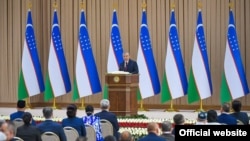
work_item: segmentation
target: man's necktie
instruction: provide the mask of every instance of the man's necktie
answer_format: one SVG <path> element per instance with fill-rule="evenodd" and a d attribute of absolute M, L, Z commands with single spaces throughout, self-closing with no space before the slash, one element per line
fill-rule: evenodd
<path fill-rule="evenodd" d="M 126 62 L 125 61 L 125 66 L 124 70 L 127 71 L 127 67 L 128 63 Z"/>

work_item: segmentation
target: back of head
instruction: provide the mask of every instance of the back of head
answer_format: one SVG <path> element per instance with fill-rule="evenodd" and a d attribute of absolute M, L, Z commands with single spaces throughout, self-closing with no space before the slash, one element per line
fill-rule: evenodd
<path fill-rule="evenodd" d="M 46 119 L 47 119 L 51 118 L 53 113 L 53 109 L 50 107 L 44 107 L 43 110 L 43 114 Z"/>
<path fill-rule="evenodd" d="M 120 137 L 119 141 L 133 141 L 133 139 L 131 133 L 128 131 L 123 131 L 120 136 Z"/>
<path fill-rule="evenodd" d="M 23 100 L 18 100 L 17 103 L 17 108 L 21 109 L 24 108 L 25 108 L 26 104 L 27 103 Z"/>
<path fill-rule="evenodd" d="M 217 122 L 217 112 L 214 110 L 210 110 L 208 111 L 207 112 L 207 121 L 210 122 Z"/>
<path fill-rule="evenodd" d="M 177 125 L 181 125 L 185 123 L 185 120 L 183 115 L 181 114 L 175 114 L 173 118 L 175 124 Z"/>
<path fill-rule="evenodd" d="M 235 112 L 240 112 L 241 110 L 241 106 L 242 106 L 240 101 L 238 100 L 233 100 L 232 103 L 232 108 L 234 111 Z"/>
<path fill-rule="evenodd" d="M 207 113 L 205 112 L 199 112 L 198 115 L 197 120 L 203 122 L 207 120 Z"/>
<path fill-rule="evenodd" d="M 13 122 L 11 121 L 9 122 L 8 123 L 8 128 L 6 132 L 5 131 L 7 138 L 7 140 L 11 140 L 15 135 L 16 134 L 15 131 L 15 126 Z"/>
<path fill-rule="evenodd" d="M 109 135 L 105 137 L 104 140 L 105 141 L 117 141 L 115 136 Z"/>
<path fill-rule="evenodd" d="M 162 132 L 167 132 L 171 131 L 172 127 L 172 123 L 168 121 L 164 121 L 162 124 Z"/>
<path fill-rule="evenodd" d="M 67 111 L 66 113 L 69 119 L 70 118 L 76 117 L 77 108 L 75 104 L 71 104 L 67 106 Z"/>
<path fill-rule="evenodd" d="M 102 99 L 100 103 L 100 106 L 102 110 L 107 110 L 109 108 L 110 104 L 109 100 L 107 99 Z"/>
<path fill-rule="evenodd" d="M 230 112 L 230 104 L 226 102 L 222 104 L 222 111 L 228 113 Z"/>
<path fill-rule="evenodd" d="M 87 141 L 87 137 L 80 136 L 75 140 L 78 141 Z"/>
<path fill-rule="evenodd" d="M 149 123 L 148 123 L 147 127 L 147 131 L 148 133 L 152 133 L 159 134 L 159 125 L 157 123 L 153 122 Z"/>
<path fill-rule="evenodd" d="M 32 117 L 31 113 L 27 112 L 25 112 L 22 117 L 23 121 L 25 125 L 30 125 L 32 118 Z"/>
<path fill-rule="evenodd" d="M 92 105 L 88 105 L 85 107 L 85 111 L 87 115 L 88 116 L 92 115 L 94 111 L 94 109 Z"/>

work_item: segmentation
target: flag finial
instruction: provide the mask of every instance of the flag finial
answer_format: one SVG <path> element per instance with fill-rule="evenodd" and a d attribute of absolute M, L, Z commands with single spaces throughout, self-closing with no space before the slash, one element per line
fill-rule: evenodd
<path fill-rule="evenodd" d="M 171 9 L 174 9 L 175 8 L 175 4 L 176 3 L 172 2 L 171 7 Z"/>
<path fill-rule="evenodd" d="M 229 8 L 232 9 L 233 7 L 233 2 L 230 1 L 229 4 Z"/>
<path fill-rule="evenodd" d="M 118 5 L 115 1 L 113 4 L 113 9 L 117 9 L 118 7 Z"/>
<path fill-rule="evenodd" d="M 28 9 L 31 9 L 32 5 L 31 1 L 29 0 L 28 5 Z"/>
<path fill-rule="evenodd" d="M 56 10 L 57 7 L 57 0 L 55 0 L 53 6 Z"/>
<path fill-rule="evenodd" d="M 201 9 L 202 8 L 202 4 L 200 0 L 198 2 L 198 8 Z"/>
<path fill-rule="evenodd" d="M 147 5 L 146 4 L 145 0 L 144 0 L 142 4 L 142 8 L 145 10 Z"/>
<path fill-rule="evenodd" d="M 85 8 L 85 3 L 82 1 L 84 0 L 82 0 L 80 4 L 80 7 L 83 11 Z"/>

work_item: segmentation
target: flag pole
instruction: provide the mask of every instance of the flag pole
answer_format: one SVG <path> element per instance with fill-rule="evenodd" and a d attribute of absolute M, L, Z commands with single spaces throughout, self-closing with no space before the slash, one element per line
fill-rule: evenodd
<path fill-rule="evenodd" d="M 140 100 L 140 108 L 137 110 L 142 111 L 146 111 L 146 109 L 144 109 L 143 104 L 143 100 Z"/>
<path fill-rule="evenodd" d="M 30 97 L 29 97 L 25 99 L 26 103 L 26 107 L 24 108 L 29 109 L 31 108 L 30 100 Z"/>
<path fill-rule="evenodd" d="M 84 98 L 81 98 L 81 106 L 79 108 L 80 110 L 84 110 L 85 109 L 84 102 Z"/>
<path fill-rule="evenodd" d="M 200 108 L 196 110 L 196 112 L 200 112 L 205 111 L 203 108 L 203 103 L 201 99 L 200 102 Z"/>
<path fill-rule="evenodd" d="M 56 105 L 56 101 L 54 97 L 53 99 L 53 107 L 51 108 L 56 109 L 57 109 Z"/>

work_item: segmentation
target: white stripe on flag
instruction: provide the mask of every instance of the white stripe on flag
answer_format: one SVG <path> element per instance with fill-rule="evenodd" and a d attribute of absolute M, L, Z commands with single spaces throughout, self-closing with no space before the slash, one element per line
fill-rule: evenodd
<path fill-rule="evenodd" d="M 35 69 L 33 65 L 32 59 L 30 55 L 26 41 L 25 39 L 24 44 L 22 60 L 22 69 L 25 83 L 27 91 L 28 91 L 29 95 L 29 96 L 33 96 L 40 93 L 40 89 L 36 74 Z"/>
<path fill-rule="evenodd" d="M 169 38 L 168 37 L 167 51 L 167 55 L 165 63 L 165 68 L 166 72 L 167 80 L 169 87 L 172 98 L 173 99 L 180 98 L 178 97 L 184 96 L 184 92 L 182 86 L 180 75 L 179 75 L 177 66 L 173 53 L 172 47 L 171 47 Z"/>
<path fill-rule="evenodd" d="M 91 86 L 90 85 L 89 81 L 88 77 L 89 78 L 86 70 L 86 66 L 81 52 L 80 45 L 78 42 L 77 58 L 76 63 L 76 78 L 79 94 L 80 97 L 84 97 L 92 94 Z"/>
<path fill-rule="evenodd" d="M 197 88 L 200 95 L 200 98 L 203 99 L 210 97 L 212 92 L 211 92 L 209 83 L 209 79 L 208 79 L 204 62 L 202 56 L 201 51 L 200 53 L 198 42 L 196 37 L 195 35 L 194 47 L 192 59 L 193 74 L 194 76 Z"/>
<path fill-rule="evenodd" d="M 50 80 L 54 95 L 54 97 L 60 96 L 67 93 L 65 87 L 61 72 L 58 60 L 56 53 L 54 49 L 54 47 L 52 39 L 51 40 L 50 51 L 49 56 L 48 71 Z"/>
<path fill-rule="evenodd" d="M 138 56 L 137 60 L 138 64 L 138 68 L 140 68 L 139 81 L 139 86 L 142 99 L 149 97 L 154 96 L 154 92 L 152 84 L 148 70 L 147 66 L 143 53 L 141 49 L 142 49 L 140 39 L 139 41 Z"/>
<path fill-rule="evenodd" d="M 224 67 L 225 75 L 228 86 L 231 93 L 232 99 L 235 99 L 244 96 L 244 92 L 243 88 L 241 84 L 241 82 L 237 69 L 235 65 L 235 62 L 232 55 L 230 51 L 228 42 L 227 41 L 226 46 L 225 60 Z"/>
<path fill-rule="evenodd" d="M 116 58 L 115 54 L 114 53 L 116 52 L 114 52 L 112 44 L 111 39 L 110 40 L 109 51 L 108 56 L 107 71 L 108 73 L 116 71 L 120 70 L 119 69 L 119 65 Z"/>

